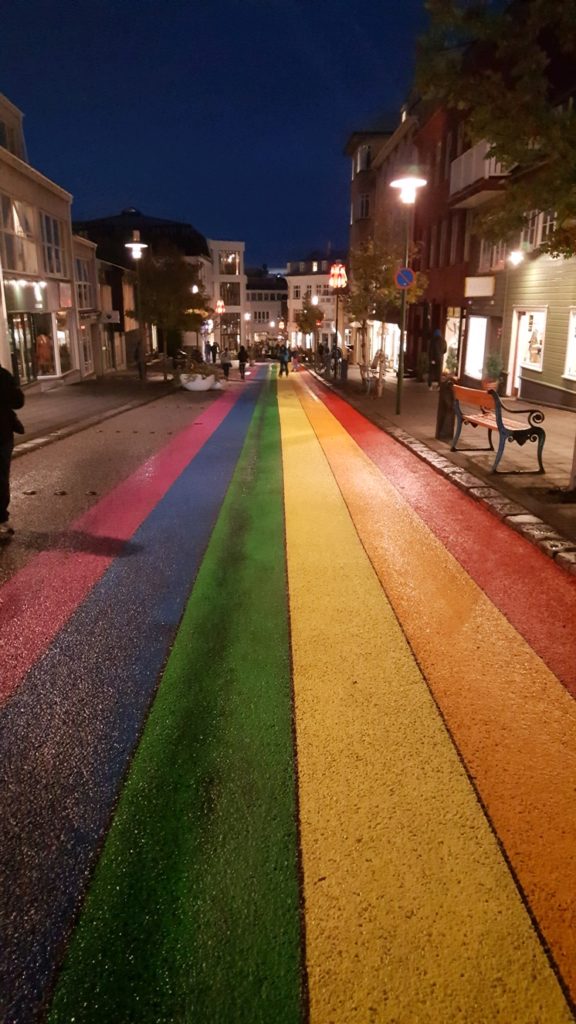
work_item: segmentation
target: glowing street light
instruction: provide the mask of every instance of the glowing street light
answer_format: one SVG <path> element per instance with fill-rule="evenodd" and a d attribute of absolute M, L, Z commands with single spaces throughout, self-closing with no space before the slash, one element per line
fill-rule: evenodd
<path fill-rule="evenodd" d="M 390 182 L 390 187 L 398 189 L 400 202 L 406 206 L 405 223 L 405 233 L 404 268 L 408 268 L 411 219 L 411 209 L 415 203 L 418 189 L 426 186 L 427 180 L 419 175 L 409 172 L 404 175 Z M 399 415 L 401 411 L 401 406 L 404 366 L 404 352 L 406 341 L 406 288 L 403 288 L 401 302 L 401 332 L 398 362 L 396 399 L 396 414 Z"/>
<path fill-rule="evenodd" d="M 508 259 L 512 266 L 516 266 L 520 265 L 523 261 L 525 257 L 524 251 L 519 250 L 515 250 L 510 252 Z"/>
<path fill-rule="evenodd" d="M 148 247 L 146 243 L 141 242 L 140 234 L 139 230 L 134 229 L 132 233 L 132 240 L 125 243 L 125 247 L 130 251 L 132 258 L 136 261 L 136 273 L 137 277 L 136 286 L 136 299 L 135 303 L 136 311 L 136 317 L 138 324 L 138 339 L 137 344 L 138 360 L 137 358 L 139 378 L 144 381 L 146 377 L 146 367 L 145 338 L 142 321 L 141 308 L 141 287 L 140 262 L 144 250 Z M 167 380 L 167 360 L 165 351 L 164 356 L 164 379 Z"/>

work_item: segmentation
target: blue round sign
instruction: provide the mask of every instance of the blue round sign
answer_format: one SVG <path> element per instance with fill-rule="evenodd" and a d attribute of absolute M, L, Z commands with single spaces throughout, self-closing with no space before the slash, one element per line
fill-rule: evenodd
<path fill-rule="evenodd" d="M 415 281 L 415 274 L 413 270 L 407 267 L 397 270 L 395 277 L 395 283 L 399 288 L 404 289 L 413 285 Z"/>

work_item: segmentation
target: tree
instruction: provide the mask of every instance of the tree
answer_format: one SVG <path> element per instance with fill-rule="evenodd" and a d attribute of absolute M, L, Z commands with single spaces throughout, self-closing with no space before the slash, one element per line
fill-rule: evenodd
<path fill-rule="evenodd" d="M 180 251 L 175 247 L 167 244 L 154 249 L 148 249 L 141 262 L 139 270 L 140 296 L 140 310 L 143 322 L 156 325 L 162 333 L 164 368 L 164 378 L 167 379 L 168 335 L 185 331 L 197 331 L 208 314 L 207 300 L 200 287 L 198 267 L 187 262 Z"/>
<path fill-rule="evenodd" d="M 566 0 L 514 0 L 506 6 L 499 0 L 427 0 L 430 22 L 428 35 L 420 41 L 417 68 L 417 86 L 425 99 L 461 112 L 471 143 L 486 140 L 491 147 L 488 156 L 496 159 L 510 172 L 497 198 L 476 215 L 477 232 L 490 241 L 509 241 L 527 224 L 533 211 L 556 211 L 556 226 L 542 247 L 555 256 L 570 257 L 576 253 L 576 111 L 565 100 L 576 88 L 575 59 L 576 53 L 576 6 Z"/>
<path fill-rule="evenodd" d="M 395 273 L 403 263 L 404 257 L 403 242 L 392 234 L 380 241 L 370 240 L 350 252 L 350 289 L 347 301 L 347 310 L 351 319 L 360 323 L 362 362 L 367 362 L 366 343 L 368 321 L 375 319 L 383 322 L 390 319 L 399 317 L 401 299 L 400 292 L 394 280 Z M 407 301 L 412 304 L 421 297 L 428 281 L 423 274 L 417 272 L 415 284 L 407 292 Z M 415 255 L 415 249 L 411 255 Z"/>
<path fill-rule="evenodd" d="M 303 307 L 295 314 L 295 321 L 299 331 L 305 334 L 312 334 L 316 340 L 316 332 L 318 327 L 322 324 L 325 315 L 323 310 L 318 306 L 313 304 L 310 297 L 306 296 L 303 302 Z"/>

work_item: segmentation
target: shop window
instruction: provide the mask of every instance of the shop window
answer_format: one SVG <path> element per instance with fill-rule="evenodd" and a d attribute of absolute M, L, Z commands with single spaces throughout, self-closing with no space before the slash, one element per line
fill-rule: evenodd
<path fill-rule="evenodd" d="M 61 375 L 69 372 L 72 368 L 71 351 L 70 334 L 68 316 L 67 312 L 59 312 L 55 314 L 56 328 L 56 337 Z"/>
<path fill-rule="evenodd" d="M 483 374 L 484 358 L 485 352 L 487 328 L 488 321 L 486 317 L 469 316 L 468 321 L 468 328 L 466 349 L 465 374 L 470 377 L 481 381 Z"/>
<path fill-rule="evenodd" d="M 50 275 L 65 276 L 66 272 L 66 264 L 63 238 L 64 234 L 62 223 L 42 212 L 40 218 L 45 272 Z"/>
<path fill-rule="evenodd" d="M 576 380 L 576 308 L 572 308 L 570 314 L 567 349 L 564 376 L 572 380 Z"/>
<path fill-rule="evenodd" d="M 226 251 L 219 252 L 219 271 L 221 275 L 236 276 L 240 274 L 240 255 L 238 252 Z"/>

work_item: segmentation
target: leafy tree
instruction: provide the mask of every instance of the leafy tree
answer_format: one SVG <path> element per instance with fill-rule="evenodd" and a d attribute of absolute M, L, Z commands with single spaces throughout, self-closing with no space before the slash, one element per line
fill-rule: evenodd
<path fill-rule="evenodd" d="M 295 321 L 300 332 L 304 334 L 312 334 L 316 339 L 316 332 L 318 328 L 322 323 L 325 315 L 323 310 L 318 306 L 314 305 L 309 297 L 305 297 L 302 308 L 297 313 L 295 317 Z"/>
<path fill-rule="evenodd" d="M 556 228 L 542 247 L 553 255 L 568 257 L 576 253 L 576 111 L 562 101 L 576 86 L 574 59 L 576 55 L 576 5 L 566 0 L 514 0 L 506 6 L 499 0 L 426 0 L 431 22 L 427 36 L 420 41 L 416 83 L 424 98 L 461 112 L 471 143 L 486 140 L 490 145 L 489 156 L 497 159 L 510 173 L 500 194 L 477 214 L 476 226 L 479 233 L 491 241 L 510 240 L 527 224 L 532 211 L 556 211 Z"/>
<path fill-rule="evenodd" d="M 391 234 L 379 241 L 370 240 L 350 252 L 350 287 L 347 303 L 347 310 L 351 319 L 360 323 L 362 360 L 366 364 L 366 345 L 368 321 L 374 319 L 382 321 L 399 319 L 401 296 L 394 279 L 395 273 L 404 262 L 404 247 L 400 240 Z M 412 303 L 418 300 L 422 295 L 427 283 L 426 276 L 417 272 L 415 284 L 407 292 L 407 302 Z M 415 249 L 411 255 L 415 255 Z"/>
<path fill-rule="evenodd" d="M 180 337 L 182 331 L 198 331 L 203 321 L 209 313 L 206 297 L 199 286 L 198 267 L 187 262 L 179 250 L 172 245 L 164 245 L 155 249 L 147 249 L 139 269 L 140 293 L 140 311 L 143 322 L 156 325 L 162 332 L 165 380 L 167 375 L 168 338 Z M 195 285 L 199 291 L 192 292 Z"/>

